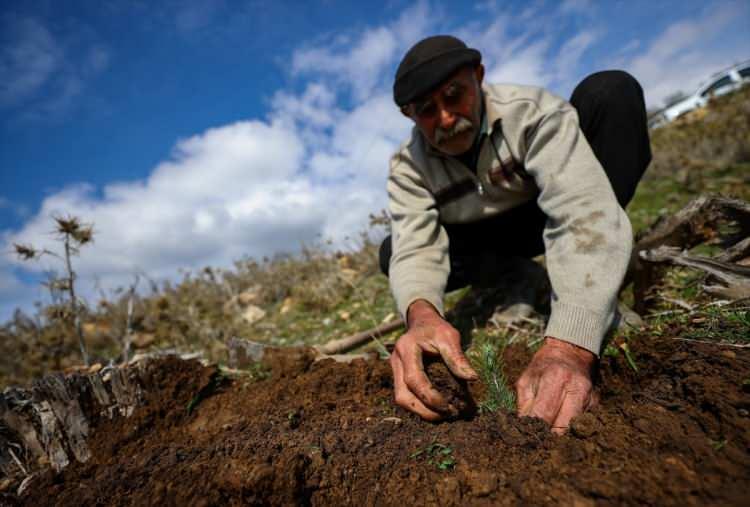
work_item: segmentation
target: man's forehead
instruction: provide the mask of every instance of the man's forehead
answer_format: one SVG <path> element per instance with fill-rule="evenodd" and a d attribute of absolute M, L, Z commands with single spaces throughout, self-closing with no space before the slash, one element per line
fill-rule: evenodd
<path fill-rule="evenodd" d="M 460 69 L 451 75 L 432 90 L 424 95 L 417 98 L 414 102 L 422 102 L 443 91 L 455 82 L 466 82 L 474 76 L 474 68 L 466 66 Z"/>

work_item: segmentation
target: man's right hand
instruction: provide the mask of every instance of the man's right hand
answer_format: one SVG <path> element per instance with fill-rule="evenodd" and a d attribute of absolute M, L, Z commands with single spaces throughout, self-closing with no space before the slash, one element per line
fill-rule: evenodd
<path fill-rule="evenodd" d="M 431 304 L 424 300 L 417 300 L 410 305 L 407 312 L 408 328 L 407 332 L 399 338 L 390 359 L 394 377 L 394 391 L 396 404 L 419 415 L 424 419 L 434 421 L 442 419 L 444 414 L 451 411 L 446 400 L 431 384 L 425 373 L 422 359 L 424 354 L 440 356 L 455 376 L 467 380 L 476 380 L 478 376 L 461 350 L 459 332 L 443 318 Z"/>

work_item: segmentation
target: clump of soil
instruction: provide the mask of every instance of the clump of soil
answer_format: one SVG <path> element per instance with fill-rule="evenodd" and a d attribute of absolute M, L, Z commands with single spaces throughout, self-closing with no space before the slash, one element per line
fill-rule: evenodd
<path fill-rule="evenodd" d="M 93 458 L 87 463 L 74 463 L 59 473 L 49 471 L 34 480 L 17 503 L 25 506 L 260 505 L 654 505 L 748 505 L 750 486 L 750 400 L 746 387 L 750 382 L 750 350 L 644 336 L 628 341 L 639 371 L 634 371 L 623 356 L 604 358 L 601 368 L 601 403 L 589 413 L 573 421 L 571 432 L 563 436 L 553 435 L 542 421 L 500 411 L 436 424 L 426 422 L 394 405 L 390 367 L 386 361 L 310 362 L 302 355 L 290 361 L 277 361 L 271 378 L 253 383 L 240 378 L 219 386 L 189 411 L 185 408 L 210 381 L 213 371 L 196 363 L 168 360 L 154 364 L 148 401 L 131 418 L 100 419 L 90 439 Z M 523 345 L 514 345 L 505 350 L 506 373 L 514 382 L 532 355 Z M 442 385 L 435 368 L 427 370 L 442 391 L 453 389 Z M 436 459 L 424 458 L 431 450 Z"/>
<path fill-rule="evenodd" d="M 469 419 L 476 414 L 477 407 L 466 380 L 455 377 L 445 364 L 438 357 L 433 358 L 425 358 L 424 365 L 426 374 L 435 388 L 443 395 L 449 405 L 448 419 L 463 418 Z"/>

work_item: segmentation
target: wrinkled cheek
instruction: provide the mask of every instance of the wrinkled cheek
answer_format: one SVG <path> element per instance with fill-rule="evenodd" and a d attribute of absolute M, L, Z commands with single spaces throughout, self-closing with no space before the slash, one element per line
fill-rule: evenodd
<path fill-rule="evenodd" d="M 437 126 L 436 124 L 428 123 L 417 123 L 417 127 L 425 138 L 432 144 L 434 144 L 435 135 L 435 131 Z"/>

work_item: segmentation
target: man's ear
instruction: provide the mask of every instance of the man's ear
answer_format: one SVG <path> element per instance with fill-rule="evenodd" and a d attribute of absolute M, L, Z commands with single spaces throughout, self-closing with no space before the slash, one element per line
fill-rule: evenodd
<path fill-rule="evenodd" d="M 480 63 L 476 66 L 475 71 L 475 76 L 477 80 L 477 83 L 481 86 L 485 74 L 485 70 L 484 65 Z"/>
<path fill-rule="evenodd" d="M 411 115 L 409 111 L 409 106 L 407 105 L 399 107 L 401 114 L 408 118 L 413 120 Z"/>

